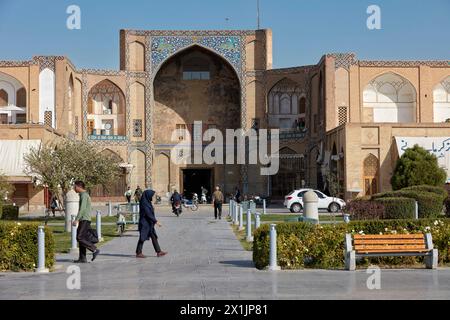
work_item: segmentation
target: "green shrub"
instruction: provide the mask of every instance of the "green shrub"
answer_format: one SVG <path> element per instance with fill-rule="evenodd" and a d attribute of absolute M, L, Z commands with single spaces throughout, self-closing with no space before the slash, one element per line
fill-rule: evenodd
<path fill-rule="evenodd" d="M 450 197 L 448 198 L 447 198 L 445 202 L 446 212 L 446 216 L 449 217 L 450 217 Z"/>
<path fill-rule="evenodd" d="M 364 200 L 368 198 L 358 198 L 349 202 L 344 209 L 345 213 L 349 214 L 352 220 L 360 220 L 379 219 L 383 219 L 385 210 L 383 204 L 379 202 L 366 200 Z"/>
<path fill-rule="evenodd" d="M 401 189 L 401 191 L 408 191 L 427 192 L 434 193 L 442 197 L 442 199 L 446 199 L 448 197 L 448 193 L 444 188 L 439 186 L 423 185 L 416 185 L 418 186 L 413 186 Z"/>
<path fill-rule="evenodd" d="M 439 195 L 435 193 L 403 190 L 399 190 L 397 191 L 387 192 L 373 195 L 372 198 L 374 200 L 381 199 L 379 198 L 404 197 L 414 199 L 418 201 L 419 211 L 419 218 L 435 218 L 439 216 L 442 212 L 444 199 Z"/>
<path fill-rule="evenodd" d="M 0 221 L 0 271 L 31 271 L 36 267 L 38 255 L 37 238 L 38 223 L 24 223 Z M 51 268 L 54 264 L 55 261 L 54 252 L 55 245 L 53 235 L 50 229 L 46 227 L 45 230 L 45 260 L 47 268 Z"/>
<path fill-rule="evenodd" d="M 410 198 L 400 197 L 388 197 L 384 198 L 380 198 L 373 202 L 381 203 L 384 208 L 384 212 L 383 219 L 415 219 L 415 200 Z"/>
<path fill-rule="evenodd" d="M 411 148 L 406 149 L 404 153 L 397 161 L 391 180 L 391 185 L 394 190 L 398 190 L 407 187 L 424 184 L 436 186 L 439 186 L 444 184 L 446 180 L 446 173 L 444 169 L 440 167 L 436 156 L 416 144 Z"/>
<path fill-rule="evenodd" d="M 413 220 L 403 219 L 401 220 L 379 220 L 353 221 L 348 224 L 338 224 L 316 225 L 301 222 L 293 223 L 282 223 L 277 225 L 278 264 L 284 269 L 314 268 L 337 269 L 344 267 L 344 239 L 346 233 L 380 234 L 407 233 L 432 233 L 434 247 L 439 250 L 439 264 L 450 263 L 450 219 L 427 219 Z M 254 232 L 253 255 L 253 260 L 257 269 L 263 269 L 268 265 L 269 257 L 269 224 L 264 224 Z M 382 257 L 366 259 L 364 263 L 373 263 L 381 265 L 404 265 L 424 262 L 422 257 Z"/>
<path fill-rule="evenodd" d="M 19 216 L 19 207 L 17 206 L 9 205 L 5 205 L 3 206 L 2 207 L 2 212 L 0 212 L 0 219 L 3 220 L 18 220 Z"/>

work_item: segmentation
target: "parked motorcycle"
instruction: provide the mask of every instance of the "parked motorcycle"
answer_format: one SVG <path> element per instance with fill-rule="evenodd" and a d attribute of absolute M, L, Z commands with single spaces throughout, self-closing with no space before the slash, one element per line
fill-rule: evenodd
<path fill-rule="evenodd" d="M 198 209 L 198 197 L 194 192 L 194 195 L 193 200 L 189 200 L 185 198 L 182 201 L 182 206 L 193 211 L 197 211 Z M 196 196 L 196 200 L 194 200 L 195 196 Z"/>
<path fill-rule="evenodd" d="M 253 200 L 257 206 L 261 206 L 263 205 L 263 201 L 265 198 L 266 202 L 266 207 L 267 207 L 271 204 L 271 200 L 270 197 L 265 197 L 258 195 L 256 195 L 251 197 L 251 200 Z"/>
<path fill-rule="evenodd" d="M 181 204 L 181 202 L 180 201 L 176 201 L 173 208 L 173 212 L 178 218 L 180 215 L 182 211 Z"/>
<path fill-rule="evenodd" d="M 207 204 L 207 198 L 205 193 L 202 193 L 200 203 L 203 204 Z"/>

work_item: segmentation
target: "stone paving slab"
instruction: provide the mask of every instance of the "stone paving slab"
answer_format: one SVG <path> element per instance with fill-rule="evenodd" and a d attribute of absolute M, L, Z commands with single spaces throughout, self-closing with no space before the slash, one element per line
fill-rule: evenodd
<path fill-rule="evenodd" d="M 129 231 L 122 237 L 114 239 L 101 247 L 101 253 L 95 262 L 80 266 L 81 270 L 81 290 L 67 290 L 66 281 L 69 275 L 65 273 L 68 266 L 72 265 L 73 256 L 66 254 L 57 256 L 57 270 L 49 274 L 19 273 L 0 273 L 0 299 L 193 299 L 197 300 L 212 299 L 236 300 L 241 299 L 450 299 L 450 268 L 434 270 L 417 269 L 403 270 L 381 270 L 381 290 L 367 290 L 366 282 L 369 275 L 363 270 L 352 272 L 340 270 L 305 270 L 270 272 L 255 269 L 252 262 L 252 253 L 244 250 L 234 235 L 228 222 L 224 220 L 217 221 L 212 218 L 211 207 L 203 207 L 197 212 L 185 211 L 178 219 L 168 209 L 158 208 L 157 215 L 164 227 L 157 229 L 162 249 L 170 252 L 166 257 L 156 258 L 150 241 L 144 244 L 144 253 L 149 257 L 137 260 L 134 255 L 137 241 L 137 231 Z"/>

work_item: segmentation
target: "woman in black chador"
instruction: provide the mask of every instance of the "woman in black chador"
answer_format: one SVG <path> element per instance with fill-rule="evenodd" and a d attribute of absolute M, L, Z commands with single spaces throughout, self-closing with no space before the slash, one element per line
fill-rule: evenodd
<path fill-rule="evenodd" d="M 154 213 L 154 209 L 152 203 L 152 198 L 156 191 L 150 190 L 146 190 L 142 195 L 139 205 L 140 209 L 140 213 L 139 224 L 138 228 L 140 235 L 136 251 L 136 258 L 145 258 L 142 252 L 144 241 L 151 239 L 155 250 L 158 257 L 162 257 L 168 253 L 161 250 L 157 239 L 158 239 L 155 229 L 155 224 L 161 227 L 161 224 L 157 220 Z"/>

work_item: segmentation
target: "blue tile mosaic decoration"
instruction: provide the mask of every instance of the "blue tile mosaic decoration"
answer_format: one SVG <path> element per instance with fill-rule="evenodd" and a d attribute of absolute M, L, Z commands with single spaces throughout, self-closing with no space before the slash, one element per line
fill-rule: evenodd
<path fill-rule="evenodd" d="M 242 56 L 241 55 L 241 37 L 237 36 L 158 36 L 152 37 L 151 46 L 151 52 L 152 66 L 153 70 L 157 70 L 160 64 L 176 52 L 195 44 L 208 48 L 219 54 L 224 58 L 240 73 L 241 69 Z"/>

